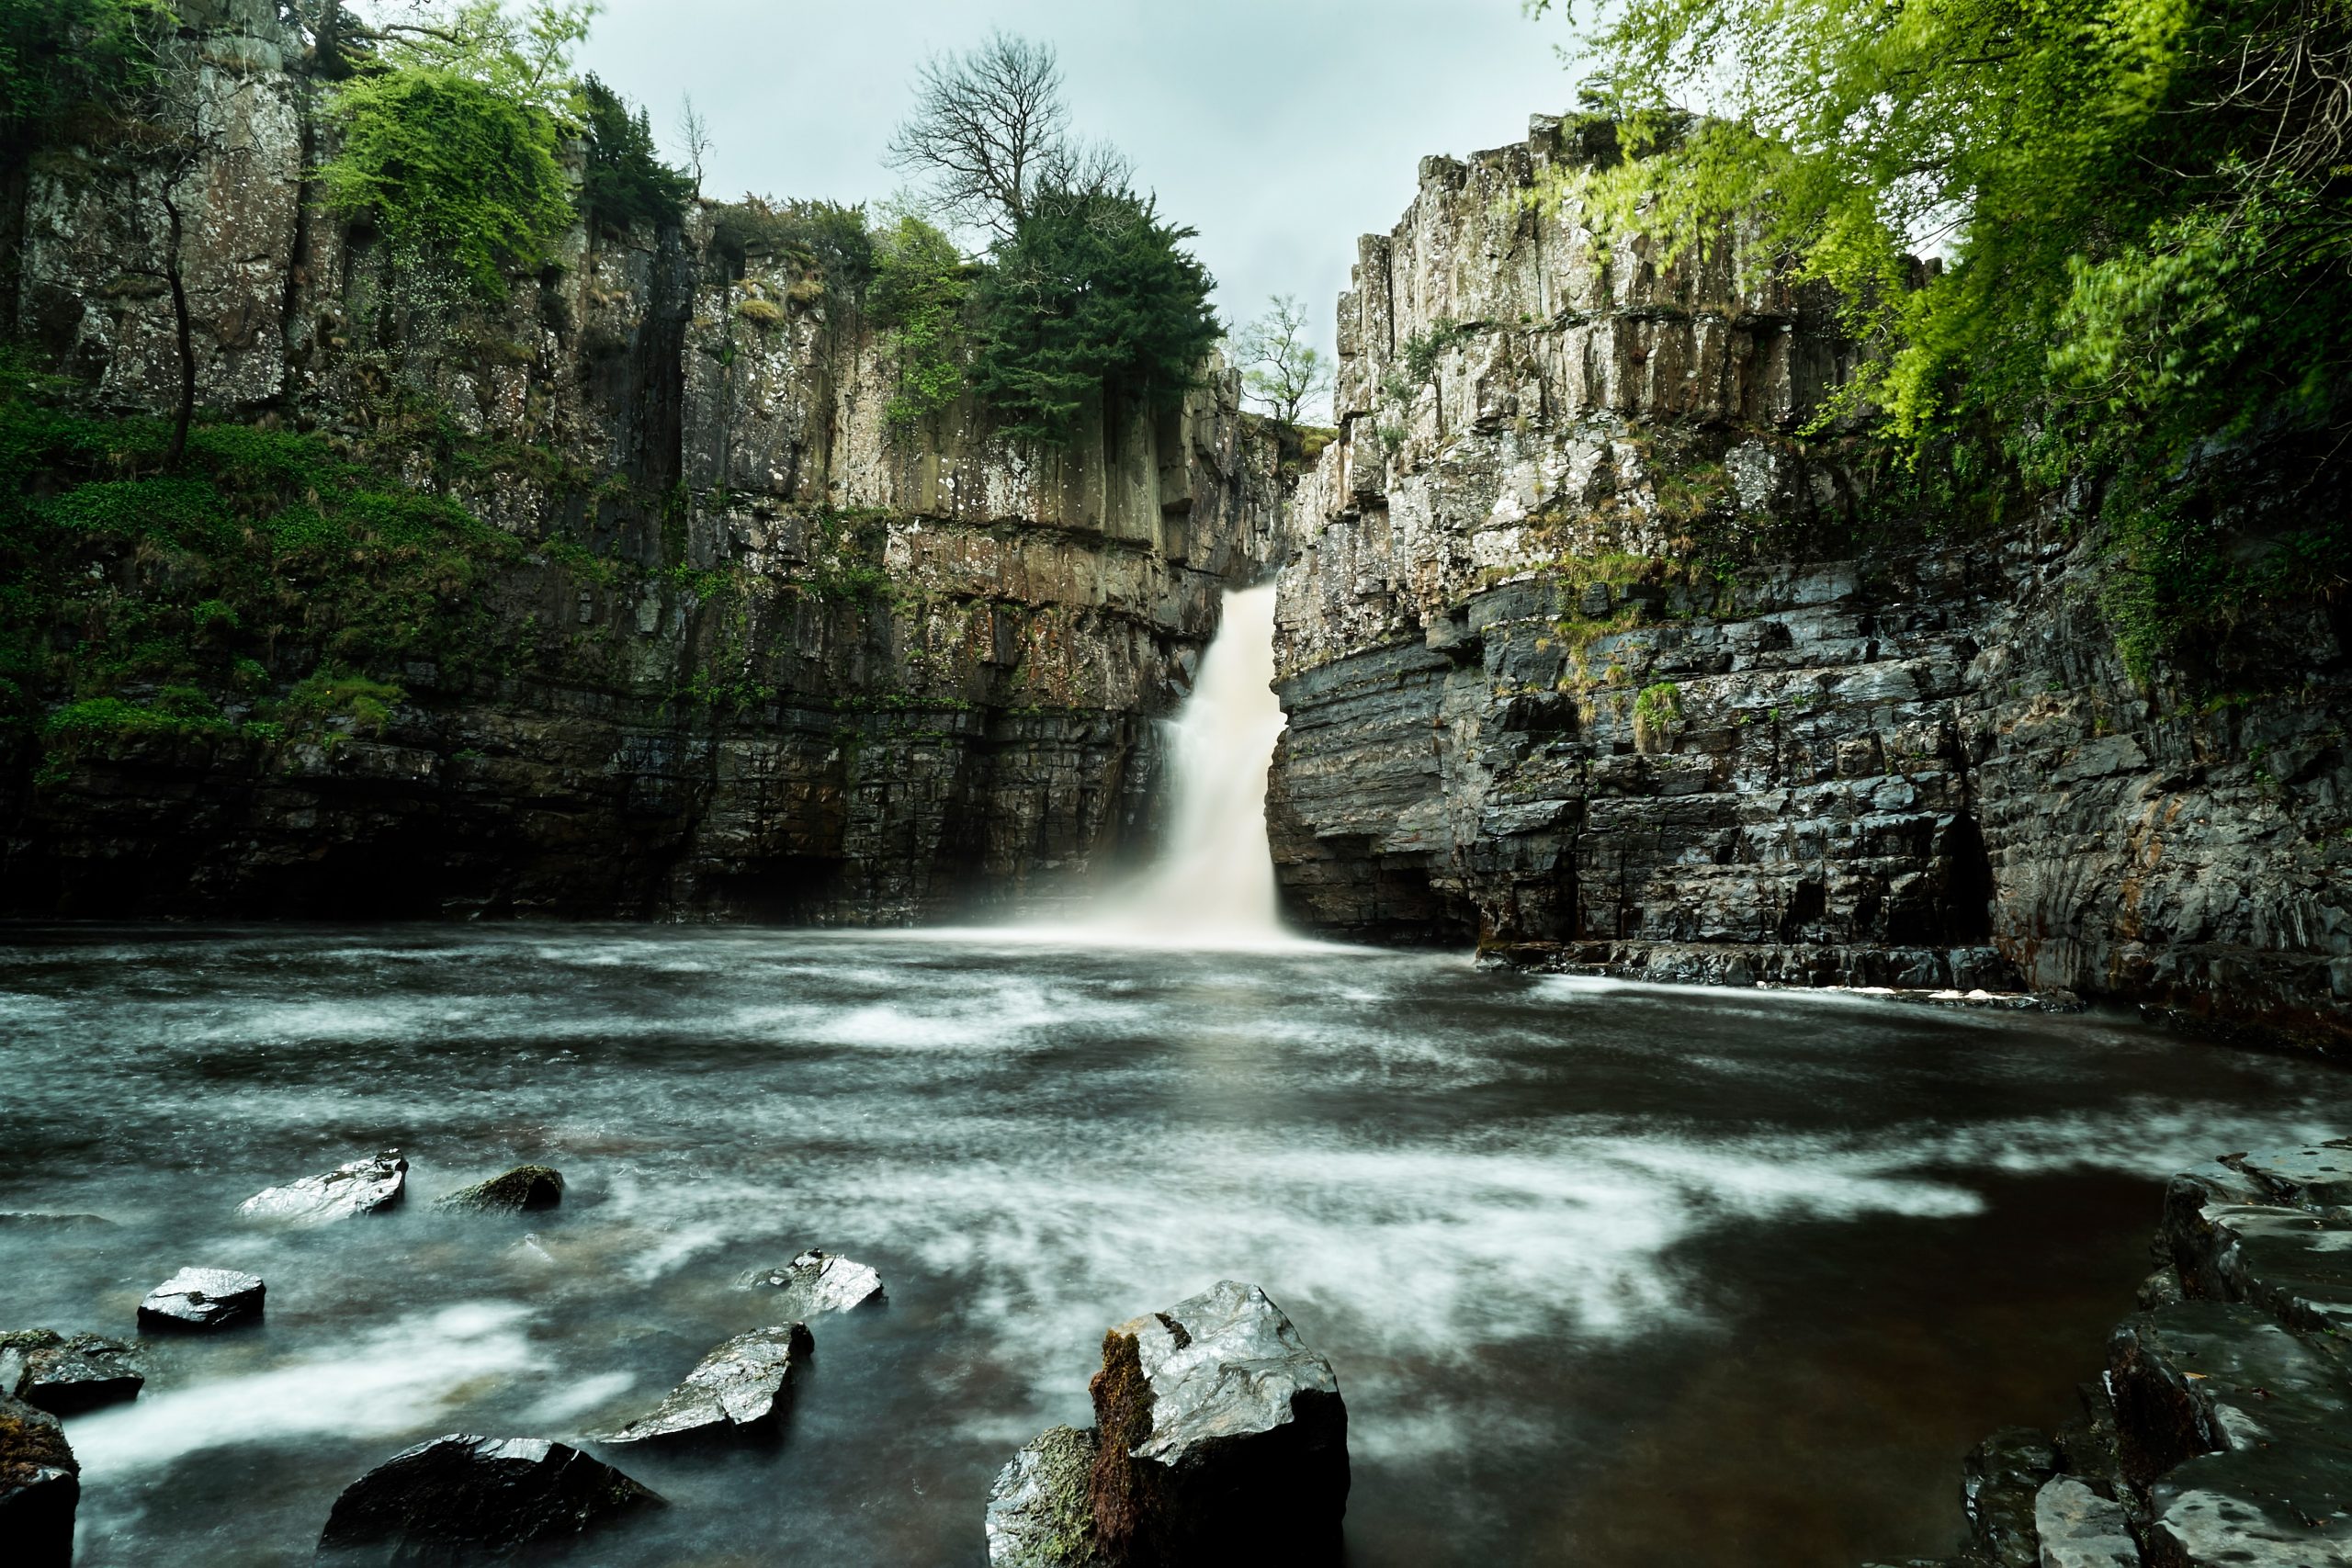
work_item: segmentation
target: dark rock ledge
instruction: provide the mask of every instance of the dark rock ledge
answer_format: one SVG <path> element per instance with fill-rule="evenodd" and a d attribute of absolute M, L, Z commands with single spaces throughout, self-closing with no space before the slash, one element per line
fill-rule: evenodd
<path fill-rule="evenodd" d="M 1291 1568 L 1338 1563 L 1350 1478 L 1344 1406 L 1329 1360 L 1306 1346 L 1286 1316 L 1255 1286 L 1227 1280 L 1170 1308 L 1121 1324 L 1104 1336 L 1102 1367 L 1090 1385 L 1098 1426 L 1091 1432 L 1055 1427 L 1021 1450 L 992 1486 L 985 1523 L 991 1568 L 1131 1568 L 1221 1562 L 1282 1562 Z"/>
<path fill-rule="evenodd" d="M 2177 1176 L 2168 1186 L 2156 1247 L 2164 1265 L 2141 1289 L 2140 1311 L 2115 1328 L 2103 1377 L 2082 1387 L 2083 1413 L 2052 1436 L 2018 1427 L 1994 1435 L 1970 1455 L 1963 1489 L 1970 1539 L 1942 1568 L 2327 1568 L 2352 1564 L 2352 1343 L 2343 1336 L 2352 1325 L 2352 1138 L 2312 1147 L 2231 1155 Z"/>
<path fill-rule="evenodd" d="M 467 1562 L 553 1550 L 560 1543 L 642 1509 L 662 1506 L 662 1498 L 629 1477 L 571 1447 L 544 1439 L 452 1434 L 404 1450 L 352 1483 L 335 1501 L 319 1543 L 322 1562 L 402 1564 Z"/>

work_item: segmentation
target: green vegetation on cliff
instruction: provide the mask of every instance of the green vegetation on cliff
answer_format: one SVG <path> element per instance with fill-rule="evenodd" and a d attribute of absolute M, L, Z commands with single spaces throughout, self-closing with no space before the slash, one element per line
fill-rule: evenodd
<path fill-rule="evenodd" d="M 1913 501 L 1949 511 L 1996 505 L 2016 487 L 2069 493 L 2098 518 L 2111 547 L 2107 607 L 2126 660 L 2145 675 L 2162 660 L 2197 676 L 2256 655 L 2238 646 L 2261 621 L 2342 596 L 2352 583 L 2352 527 L 2344 521 L 2343 442 L 2352 418 L 2352 126 L 2341 85 L 2352 58 L 2352 8 L 2332 0 L 1616 0 L 1583 18 L 1596 73 L 1587 96 L 1645 156 L 1578 179 L 1579 194 L 1607 219 L 1697 241 L 1736 222 L 1842 298 L 1851 329 L 1876 351 L 1831 417 L 1860 419 L 1904 457 Z M 2248 477 L 2295 475 L 2286 491 L 2260 494 Z"/>
<path fill-rule="evenodd" d="M 19 153 L 28 135 L 88 103 L 108 103 L 153 78 L 154 32 L 172 17 L 169 8 L 152 0 L 0 0 L 0 154 Z"/>

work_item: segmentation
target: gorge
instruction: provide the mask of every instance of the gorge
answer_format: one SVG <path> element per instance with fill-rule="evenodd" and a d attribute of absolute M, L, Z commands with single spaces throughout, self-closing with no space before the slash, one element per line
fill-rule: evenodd
<path fill-rule="evenodd" d="M 1536 116 L 1523 142 L 1424 162 L 1396 227 L 1357 243 L 1329 430 L 1251 410 L 1241 365 L 1213 354 L 1177 395 L 1098 378 L 1058 440 L 1019 439 L 971 378 L 933 397 L 920 317 L 880 281 L 897 210 L 696 194 L 655 219 L 598 210 L 593 138 L 562 142 L 563 220 L 544 257 L 475 287 L 319 193 L 346 133 L 310 12 L 264 0 L 184 0 L 138 117 L 63 116 L 0 172 L 0 1362 L 142 1325 L 130 1394 L 71 1416 L 76 1561 L 309 1562 L 336 1500 L 432 1446 L 622 1472 L 635 1513 L 582 1539 L 567 1562 L 1185 1562 L 1140 1456 L 1204 1313 L 1254 1300 L 1317 1406 L 1316 1509 L 1343 1507 L 1347 1562 L 2032 1565 L 2063 1543 L 2036 1504 L 2081 1492 L 2129 1526 L 2119 1563 L 2239 1562 L 2183 1474 L 2292 1516 L 2267 1564 L 2352 1551 L 2331 1421 L 2346 1396 L 2331 1336 L 2352 969 L 2352 594 L 2320 590 L 2245 626 L 2221 674 L 2134 653 L 2114 609 L 2115 538 L 2086 485 L 2025 487 L 2007 512 L 1938 508 L 1838 400 L 1883 350 L 1743 220 L 1681 245 L 1608 221 L 1585 182 L 1638 152 L 1611 115 Z M 2248 537 L 2281 535 L 2335 494 L 2252 436 L 2206 444 Z M 165 1338 L 140 1305 L 180 1269 L 252 1283 L 245 1325 Z M 2290 1360 L 2312 1371 L 2271 1460 L 2251 1462 L 2238 1387 Z M 700 1446 L 640 1440 L 747 1364 L 771 1382 Z M 272 1213 L 365 1179 L 376 1208 L 296 1225 Z M 2202 1393 L 2208 1361 L 2256 1343 L 2281 1359 Z M 1225 1348 L 1211 1382 L 1264 1393 L 1264 1359 Z M 871 1287 L 839 1313 L 801 1276 L 836 1266 Z M 1023 1507 L 1078 1536 L 1005 1545 Z"/>

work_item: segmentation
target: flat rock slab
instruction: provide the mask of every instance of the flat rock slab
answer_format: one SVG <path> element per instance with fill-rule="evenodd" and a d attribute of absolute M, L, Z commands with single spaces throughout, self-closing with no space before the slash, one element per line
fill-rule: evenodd
<path fill-rule="evenodd" d="M 1090 1482 L 1098 1450 L 1096 1433 L 1065 1427 L 1053 1427 L 1021 1449 L 993 1482 L 986 1509 L 985 1529 L 990 1568 L 1091 1568 L 1100 1561 L 1094 1544 Z"/>
<path fill-rule="evenodd" d="M 2141 1484 L 2200 1453 L 2316 1443 L 2335 1446 L 2352 1429 L 2352 1382 L 2346 1382 L 2346 1349 L 2332 1341 L 2292 1334 L 2251 1303 L 2191 1301 L 2136 1315 L 2118 1326 L 2110 1339 L 2108 1383 L 2114 1398 L 2125 1474 Z"/>
<path fill-rule="evenodd" d="M 2300 1447 L 2209 1454 L 2188 1461 L 2151 1486 L 2147 1562 L 2154 1568 L 2352 1568 L 2352 1455 L 2333 1448 Z"/>
<path fill-rule="evenodd" d="M 796 1323 L 740 1335 L 713 1348 L 652 1413 L 616 1431 L 597 1435 L 598 1441 L 613 1443 L 732 1437 L 769 1429 L 789 1404 L 793 1372 L 813 1351 L 813 1338 L 804 1325 Z"/>
<path fill-rule="evenodd" d="M 61 1568 L 71 1562 L 74 1517 L 79 1498 L 79 1469 L 56 1416 L 7 1395 L 0 1393 L 0 1543 L 5 1543 L 6 1562 L 28 1568 Z"/>
<path fill-rule="evenodd" d="M 2121 1504 L 2101 1495 L 2078 1480 L 2064 1476 L 2047 1483 L 2035 1499 L 2035 1520 L 2040 1544 L 2039 1568 L 2141 1568 L 2141 1557 Z"/>
<path fill-rule="evenodd" d="M 320 1540 L 321 1556 L 332 1562 L 412 1564 L 471 1562 L 554 1545 L 644 1508 L 663 1506 L 662 1497 L 616 1470 L 567 1445 L 539 1438 L 501 1438 L 454 1433 L 406 1450 L 354 1483 L 335 1501 Z"/>
<path fill-rule="evenodd" d="M 847 1258 L 813 1249 L 798 1255 L 785 1268 L 752 1271 L 738 1280 L 739 1288 L 776 1290 L 785 1293 L 784 1307 L 791 1315 L 806 1318 L 828 1311 L 844 1312 L 884 1303 L 887 1298 L 881 1279 L 874 1269 Z"/>
<path fill-rule="evenodd" d="M 492 1213 L 537 1212 L 560 1206 L 565 1186 L 560 1172 L 542 1165 L 521 1166 L 484 1181 L 447 1194 L 437 1200 L 436 1208 L 446 1211 Z"/>
<path fill-rule="evenodd" d="M 1113 1562 L 1256 1560 L 1300 1563 L 1338 1562 L 1350 1479 L 1344 1405 L 1329 1361 L 1307 1347 L 1285 1314 L 1255 1285 L 1227 1280 L 1166 1311 L 1128 1321 L 1106 1335 L 1103 1367 L 1091 1384 L 1101 1445 L 1091 1482 L 1098 1548 Z"/>
<path fill-rule="evenodd" d="M 28 1330 L 0 1336 L 0 1393 L 9 1393 L 53 1415 L 70 1415 L 135 1397 L 144 1383 L 130 1347 L 90 1334 L 67 1337 L 48 1330 Z"/>
<path fill-rule="evenodd" d="M 156 1288 L 141 1303 L 137 1312 L 141 1328 L 153 1330 L 214 1330 L 259 1320 L 263 1315 L 266 1284 L 258 1276 L 225 1269 L 187 1268 Z"/>
<path fill-rule="evenodd" d="M 408 1163 L 394 1151 L 347 1162 L 328 1172 L 261 1191 L 241 1204 L 237 1213 L 246 1218 L 298 1225 L 318 1224 L 387 1211 L 403 1201 Z"/>

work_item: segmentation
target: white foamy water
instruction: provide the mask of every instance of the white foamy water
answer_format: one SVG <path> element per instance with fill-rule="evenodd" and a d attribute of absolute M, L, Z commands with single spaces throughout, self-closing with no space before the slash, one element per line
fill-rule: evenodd
<path fill-rule="evenodd" d="M 139 1295 L 183 1265 L 240 1267 L 270 1282 L 260 1332 L 154 1343 L 140 1402 L 68 1423 L 86 1463 L 83 1562 L 304 1562 L 335 1492 L 397 1449 L 448 1430 L 569 1438 L 628 1417 L 769 1307 L 730 1280 L 817 1246 L 873 1264 L 888 1282 L 888 1310 L 813 1324 L 819 1348 L 783 1442 L 737 1454 L 607 1454 L 673 1506 L 576 1562 L 976 1562 L 981 1502 L 1012 1448 L 1046 1425 L 1090 1420 L 1086 1386 L 1105 1326 L 1232 1277 L 1261 1283 L 1334 1362 L 1351 1413 L 1351 1561 L 1365 1567 L 1445 1561 L 1752 1568 L 1940 1555 L 1953 1545 L 1955 1456 L 1996 1426 L 2060 1420 L 2142 1274 L 2164 1174 L 2211 1153 L 2352 1129 L 2344 1078 L 2308 1064 L 2222 1051 L 2105 1020 L 1955 1016 L 1869 1001 L 1530 980 L 1446 957 L 1291 947 L 1205 951 L 1072 938 L 540 929 L 66 933 L 0 947 L 0 1208 L 107 1213 L 118 1230 L 48 1239 L 0 1228 L 1 1324 L 130 1335 Z M 233 1212 L 250 1193 L 388 1145 L 411 1158 L 413 1201 L 396 1215 L 300 1233 L 249 1227 Z M 513 1224 L 438 1215 L 427 1199 L 527 1159 L 565 1171 L 564 1207 Z M 1780 1519 L 1770 1540 L 1722 1526 L 1722 1517 Z"/>

